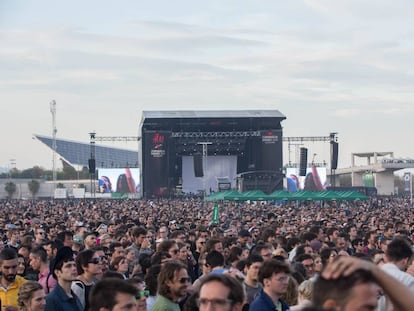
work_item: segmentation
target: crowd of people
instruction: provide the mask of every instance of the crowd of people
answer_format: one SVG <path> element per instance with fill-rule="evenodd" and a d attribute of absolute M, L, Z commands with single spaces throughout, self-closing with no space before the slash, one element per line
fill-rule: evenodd
<path fill-rule="evenodd" d="M 411 201 L 402 197 L 378 197 L 368 201 L 346 202 L 207 202 L 198 198 L 139 200 L 68 200 L 0 201 L 0 232 L 4 238 L 0 240 L 0 297 L 2 310 L 12 311 L 19 310 L 35 311 L 50 310 L 113 310 L 170 311 L 187 310 L 366 310 L 409 310 L 414 305 L 410 294 L 414 289 L 413 239 L 414 229 L 414 215 Z M 218 205 L 218 218 L 214 214 L 214 205 Z M 406 290 L 408 297 L 401 297 Z"/>

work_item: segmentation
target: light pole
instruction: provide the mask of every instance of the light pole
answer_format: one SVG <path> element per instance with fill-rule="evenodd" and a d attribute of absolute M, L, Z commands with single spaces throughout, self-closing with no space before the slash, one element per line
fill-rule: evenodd
<path fill-rule="evenodd" d="M 96 187 L 95 182 L 96 165 L 95 154 L 95 146 L 96 134 L 95 132 L 91 132 L 90 134 L 89 132 L 90 138 L 90 158 L 88 162 L 90 176 L 91 196 L 93 198 L 95 198 L 96 189 L 94 188 Z"/>
<path fill-rule="evenodd" d="M 50 111 L 52 115 L 52 148 L 53 152 L 52 159 L 52 170 L 53 188 L 53 192 L 56 188 L 56 181 L 57 177 L 56 168 L 56 152 L 57 148 L 56 137 L 57 132 L 56 125 L 56 103 L 53 99 L 50 103 Z"/>
<path fill-rule="evenodd" d="M 16 159 L 10 159 L 9 162 L 10 160 L 9 167 L 9 178 L 11 181 L 12 177 L 12 169 L 15 168 L 16 168 Z"/>
<path fill-rule="evenodd" d="M 203 185 L 204 197 L 205 197 L 207 192 L 206 185 L 206 181 L 207 177 L 206 176 L 208 165 L 207 166 L 208 150 L 208 145 L 210 145 L 213 143 L 211 142 L 199 142 L 196 144 L 201 145 L 202 145 L 202 150 L 203 168 Z"/>

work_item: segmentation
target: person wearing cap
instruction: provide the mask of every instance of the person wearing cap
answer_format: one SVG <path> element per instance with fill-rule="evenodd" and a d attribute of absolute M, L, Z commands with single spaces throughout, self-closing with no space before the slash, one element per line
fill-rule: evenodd
<path fill-rule="evenodd" d="M 97 241 L 98 233 L 96 232 L 86 232 L 83 237 L 84 250 L 85 249 L 91 249 L 97 246 Z"/>
<path fill-rule="evenodd" d="M 77 279 L 77 269 L 72 249 L 66 246 L 59 249 L 52 265 L 52 270 L 53 276 L 57 281 L 57 285 L 53 290 L 46 298 L 46 302 L 45 311 L 55 311 L 59 310 L 64 311 L 83 311 L 82 305 L 79 299 L 71 289 L 72 282 Z"/>
<path fill-rule="evenodd" d="M 0 300 L 3 308 L 8 307 L 7 311 L 8 310 L 13 311 L 18 311 L 18 292 L 21 285 L 27 281 L 23 277 L 17 276 L 18 256 L 16 251 L 12 248 L 7 248 L 0 251 L 0 270 L 1 274 L 0 281 Z"/>
<path fill-rule="evenodd" d="M 83 248 L 84 245 L 83 240 L 83 236 L 79 236 L 75 234 L 73 237 L 73 242 L 72 249 L 75 253 L 79 253 Z"/>

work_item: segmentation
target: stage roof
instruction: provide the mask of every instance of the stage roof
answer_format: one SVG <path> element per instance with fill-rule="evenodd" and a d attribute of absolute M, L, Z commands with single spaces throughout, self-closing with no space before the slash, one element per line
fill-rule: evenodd
<path fill-rule="evenodd" d="M 95 151 L 96 167 L 101 168 L 134 167 L 138 167 L 138 152 L 130 150 L 101 146 L 100 146 L 95 143 Z M 88 161 L 90 157 L 91 151 L 89 143 L 85 143 L 61 139 L 56 139 L 56 152 L 58 156 L 67 162 L 72 165 L 84 166 L 88 167 Z M 53 139 L 50 137 L 39 135 L 33 135 L 35 139 L 39 140 L 53 151 Z"/>
<path fill-rule="evenodd" d="M 143 111 L 142 116 L 143 119 L 150 118 L 277 118 L 286 119 L 286 116 L 281 113 L 277 110 L 199 110 L 195 111 Z"/>

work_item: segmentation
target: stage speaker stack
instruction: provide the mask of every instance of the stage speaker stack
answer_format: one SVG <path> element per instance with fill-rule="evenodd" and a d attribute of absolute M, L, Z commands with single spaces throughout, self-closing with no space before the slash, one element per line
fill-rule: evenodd
<path fill-rule="evenodd" d="M 332 170 L 336 170 L 337 169 L 338 161 L 338 143 L 336 142 L 331 142 L 331 168 Z"/>
<path fill-rule="evenodd" d="M 194 171 L 195 177 L 202 177 L 204 176 L 203 171 L 203 158 L 201 153 L 197 153 L 193 155 L 194 165 Z"/>
<path fill-rule="evenodd" d="M 88 160 L 89 172 L 90 174 L 94 174 L 96 170 L 96 168 L 95 159 L 90 159 Z"/>
<path fill-rule="evenodd" d="M 300 148 L 300 158 L 299 171 L 299 175 L 302 176 L 306 176 L 307 166 L 307 154 L 308 150 L 309 149 L 301 147 L 303 148 Z"/>

